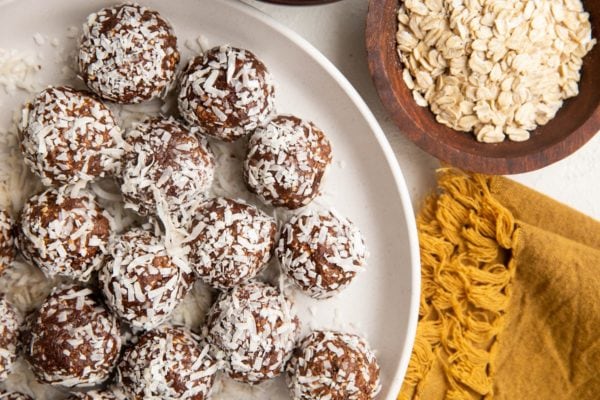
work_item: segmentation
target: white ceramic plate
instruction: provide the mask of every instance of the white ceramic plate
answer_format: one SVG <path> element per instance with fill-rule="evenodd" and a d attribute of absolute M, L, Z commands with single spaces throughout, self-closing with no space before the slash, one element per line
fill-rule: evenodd
<path fill-rule="evenodd" d="M 342 327 L 365 335 L 377 353 L 381 368 L 383 388 L 379 398 L 391 400 L 396 398 L 407 367 L 416 329 L 420 282 L 417 232 L 409 196 L 400 168 L 380 127 L 362 99 L 336 68 L 305 40 L 258 11 L 238 1 L 216 0 L 182 0 L 170 2 L 151 0 L 141 2 L 161 12 L 173 24 L 183 55 L 183 63 L 192 55 L 183 44 L 202 35 L 210 46 L 226 43 L 250 49 L 262 59 L 273 74 L 277 87 L 277 106 L 280 113 L 291 113 L 312 120 L 326 132 L 333 144 L 334 162 L 328 174 L 319 203 L 331 205 L 354 221 L 364 233 L 371 253 L 368 269 L 360 275 L 347 290 L 332 300 L 318 302 L 302 296 L 296 300 L 305 328 Z M 106 1 L 38 0 L 0 1 L 0 48 L 42 53 L 40 80 L 45 84 L 64 84 L 69 74 L 61 73 L 65 58 L 75 47 L 75 40 L 67 38 L 67 27 L 80 27 L 87 15 L 106 5 Z M 24 93 L 9 97 L 0 90 L 0 127 L 8 125 L 12 113 L 28 96 Z M 281 382 L 267 387 L 260 399 L 284 399 L 289 398 Z M 45 45 L 39 45 L 33 38 L 37 32 L 44 38 Z M 52 38 L 59 38 L 58 48 L 51 45 Z"/>

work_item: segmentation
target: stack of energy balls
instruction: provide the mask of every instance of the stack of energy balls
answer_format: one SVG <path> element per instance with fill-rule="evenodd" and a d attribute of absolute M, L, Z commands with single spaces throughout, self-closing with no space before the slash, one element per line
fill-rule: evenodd
<path fill-rule="evenodd" d="M 16 253 L 59 282 L 37 311 L 22 317 L 6 299 L 0 296 L 0 380 L 7 379 L 20 347 L 38 381 L 73 391 L 71 399 L 208 399 L 218 371 L 238 381 L 254 385 L 286 373 L 292 399 L 373 399 L 379 391 L 379 369 L 374 355 L 363 337 L 335 331 L 315 331 L 300 339 L 300 324 L 292 303 L 280 289 L 256 278 L 275 254 L 283 272 L 303 292 L 316 299 L 330 298 L 348 285 L 365 266 L 368 253 L 361 233 L 349 220 L 332 210 L 302 210 L 282 225 L 255 206 L 236 199 L 210 196 L 217 165 L 207 139 L 228 142 L 249 138 L 243 172 L 248 189 L 267 205 L 294 210 L 306 206 L 319 194 L 321 182 L 332 157 L 330 143 L 324 132 L 312 123 L 292 115 L 275 115 L 274 86 L 267 67 L 250 51 L 229 46 L 216 47 L 191 60 L 178 77 L 179 52 L 172 26 L 156 12 L 134 4 L 106 8 L 90 15 L 84 23 L 78 58 L 80 75 L 90 92 L 59 85 L 42 90 L 23 110 L 20 143 L 25 162 L 47 188 L 29 199 L 15 221 L 5 212 L 0 212 L 0 274 L 11 265 Z M 220 292 L 200 332 L 169 324 L 171 315 L 198 278 Z M 124 133 L 106 103 L 136 104 L 163 97 L 169 90 L 178 90 L 178 116 L 151 116 Z M 113 216 L 99 204 L 88 184 L 103 177 L 113 177 L 119 183 L 125 207 L 135 211 L 142 221 L 118 233 Z M 173 226 L 185 235 L 180 241 L 166 240 Z M 24 399 L 26 394 L 12 393 L 5 398 Z"/>

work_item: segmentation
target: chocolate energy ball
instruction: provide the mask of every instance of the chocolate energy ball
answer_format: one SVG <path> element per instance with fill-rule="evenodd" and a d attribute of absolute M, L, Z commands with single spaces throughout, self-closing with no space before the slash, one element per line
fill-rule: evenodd
<path fill-rule="evenodd" d="M 84 25 L 79 47 L 78 62 L 81 76 L 89 88 L 104 99 L 119 103 L 140 103 L 162 95 L 168 88 L 175 75 L 175 71 L 180 58 L 177 48 L 177 40 L 169 23 L 156 12 L 135 4 L 123 4 L 116 6 L 105 8 L 88 16 Z"/>
<path fill-rule="evenodd" d="M 184 119 L 190 124 L 198 127 L 201 132 L 227 142 L 234 141 L 246 135 L 258 127 L 264 126 L 274 111 L 274 88 L 270 74 L 264 64 L 250 51 L 225 45 L 211 49 L 204 54 L 193 59 L 186 68 L 183 75 L 178 100 L 179 110 Z"/>
<path fill-rule="evenodd" d="M 66 387 L 91 387 L 102 383 L 108 378 L 116 365 L 121 345 L 120 329 L 117 321 L 102 304 L 92 290 L 80 285 L 69 285 L 55 288 L 45 301 L 29 323 L 30 329 L 26 346 L 26 356 L 35 375 L 41 382 Z"/>
<path fill-rule="evenodd" d="M 206 341 L 217 349 L 217 357 L 225 362 L 225 370 L 228 375 L 238 381 L 255 384 L 280 375 L 292 352 L 299 329 L 299 321 L 294 312 L 292 305 L 276 287 L 256 281 L 235 286 L 231 291 L 221 294 L 209 312 L 205 332 Z"/>
<path fill-rule="evenodd" d="M 214 157 L 205 138 L 200 138 L 173 118 L 157 117 L 138 124 L 126 134 L 126 139 L 131 147 L 125 157 L 121 188 L 127 207 L 132 209 L 143 215 L 156 214 L 158 201 L 165 203 L 169 213 L 187 216 L 192 208 L 204 199 L 213 181 L 215 166 Z"/>
<path fill-rule="evenodd" d="M 10 215 L 5 210 L 0 210 L 0 276 L 2 276 L 5 270 L 8 269 L 14 260 L 15 254 L 15 243 L 13 231 L 13 221 Z"/>
<path fill-rule="evenodd" d="M 133 327 L 146 330 L 156 327 L 167 319 L 189 290 L 193 281 L 193 272 L 187 262 L 181 259 L 169 256 L 163 240 L 158 233 L 151 230 L 151 225 L 140 228 L 134 228 L 112 240 L 109 245 L 109 259 L 99 272 L 99 281 L 107 304 L 110 309 Z"/>
<path fill-rule="evenodd" d="M 73 393 L 67 400 L 128 400 L 125 394 L 121 388 L 114 386 L 106 389 L 96 390 L 85 392 Z"/>
<path fill-rule="evenodd" d="M 244 178 L 249 189 L 265 202 L 274 206 L 295 209 L 306 205 L 318 195 L 322 179 L 332 158 L 330 142 L 322 131 L 312 123 L 293 116 L 280 115 L 268 123 L 266 127 L 257 129 L 251 136 L 244 165 Z"/>
<path fill-rule="evenodd" d="M 369 400 L 374 399 L 380 390 L 379 369 L 377 361 L 366 340 L 356 335 L 330 331 L 315 331 L 303 339 L 286 368 L 289 387 L 293 400 Z"/>
<path fill-rule="evenodd" d="M 20 318 L 15 308 L 8 302 L 4 296 L 0 294 L 0 381 L 4 381 L 8 376 L 17 357 L 17 347 L 19 336 Z"/>
<path fill-rule="evenodd" d="M 331 297 L 349 285 L 358 272 L 365 268 L 368 252 L 362 234 L 354 224 L 334 211 L 308 211 L 295 216 L 283 226 L 276 250 L 276 255 L 284 272 L 307 294 L 318 299 L 322 299 Z"/>
<path fill-rule="evenodd" d="M 275 220 L 253 206 L 234 200 L 220 197 L 209 200 L 199 206 L 191 224 L 189 260 L 200 278 L 209 285 L 219 289 L 227 289 L 246 281 L 257 275 L 270 259 L 275 242 L 276 228 Z"/>
<path fill-rule="evenodd" d="M 31 397 L 25 394 L 18 392 L 9 392 L 1 390 L 0 391 L 0 399 L 5 400 L 33 400 Z"/>
<path fill-rule="evenodd" d="M 130 400 L 161 399 L 202 400 L 208 399 L 218 367 L 216 362 L 209 353 L 209 346 L 200 347 L 197 342 L 197 338 L 185 329 L 172 327 L 164 325 L 143 335 L 135 345 L 126 351 L 119 365 L 119 371 L 122 378 L 123 389 Z"/>
<path fill-rule="evenodd" d="M 114 223 L 111 216 L 97 204 L 92 194 L 84 190 L 77 190 L 67 187 L 50 188 L 28 200 L 22 211 L 18 228 L 17 241 L 18 248 L 26 259 L 40 268 L 47 277 L 63 276 L 82 281 L 87 281 L 95 270 L 99 269 L 104 261 L 108 243 Z"/>
<path fill-rule="evenodd" d="M 116 124 L 112 112 L 96 98 L 87 93 L 64 87 L 49 87 L 37 95 L 32 102 L 24 105 L 20 133 L 20 146 L 26 163 L 45 185 L 59 185 L 81 181 L 90 181 L 96 178 L 115 173 L 120 169 L 124 143 L 121 130 Z"/>

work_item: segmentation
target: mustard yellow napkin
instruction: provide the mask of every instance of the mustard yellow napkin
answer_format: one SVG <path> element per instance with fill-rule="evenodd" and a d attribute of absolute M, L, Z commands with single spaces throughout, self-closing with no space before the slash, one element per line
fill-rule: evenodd
<path fill-rule="evenodd" d="M 438 191 L 427 199 L 417 219 L 422 261 L 422 291 L 417 336 L 407 375 L 399 396 L 400 400 L 417 399 L 430 400 L 443 399 L 582 400 L 600 399 L 600 223 L 519 184 L 504 178 L 470 174 L 454 169 L 439 170 Z"/>

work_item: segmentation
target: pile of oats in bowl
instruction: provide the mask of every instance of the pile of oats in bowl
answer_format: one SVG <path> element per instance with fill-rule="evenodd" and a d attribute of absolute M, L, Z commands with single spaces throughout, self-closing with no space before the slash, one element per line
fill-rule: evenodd
<path fill-rule="evenodd" d="M 513 141 L 526 141 L 535 127 L 548 123 L 562 106 L 564 100 L 577 96 L 583 58 L 595 45 L 588 14 L 579 0 L 404 0 L 399 8 L 397 40 L 398 53 L 404 66 L 403 77 L 417 104 L 423 107 L 429 106 L 439 122 L 456 130 L 474 133 L 478 141 L 489 143 L 503 142 L 506 137 Z"/>

